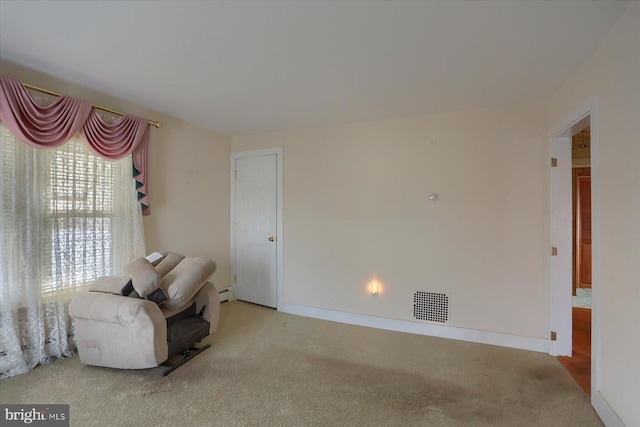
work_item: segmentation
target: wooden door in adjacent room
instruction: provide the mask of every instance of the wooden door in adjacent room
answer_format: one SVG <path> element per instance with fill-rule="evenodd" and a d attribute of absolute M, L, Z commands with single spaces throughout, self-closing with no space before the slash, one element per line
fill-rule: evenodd
<path fill-rule="evenodd" d="M 575 287 L 580 288 L 591 288 L 592 276 L 592 252 L 591 229 L 591 179 L 589 166 L 582 168 L 575 168 L 573 171 L 574 176 L 575 206 L 575 274 L 574 280 Z"/>

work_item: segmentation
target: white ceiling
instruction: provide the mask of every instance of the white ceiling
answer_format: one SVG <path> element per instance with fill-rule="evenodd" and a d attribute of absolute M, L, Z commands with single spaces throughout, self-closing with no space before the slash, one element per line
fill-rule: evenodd
<path fill-rule="evenodd" d="M 139 1 L 135 2 L 61 1 L 0 1 L 0 58 L 145 106 L 230 135 L 331 125 L 498 105 L 532 102 L 547 99 L 594 51 L 629 3 L 620 1 L 337 1 Z"/>

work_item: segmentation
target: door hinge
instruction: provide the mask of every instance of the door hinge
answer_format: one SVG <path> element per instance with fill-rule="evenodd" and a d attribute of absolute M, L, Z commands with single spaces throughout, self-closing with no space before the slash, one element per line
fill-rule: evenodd
<path fill-rule="evenodd" d="M 551 158 L 551 167 L 557 167 L 557 158 Z"/>
<path fill-rule="evenodd" d="M 234 170 L 234 179 L 237 179 L 237 170 Z"/>
<path fill-rule="evenodd" d="M 237 282 L 237 275 L 234 275 L 234 284 L 238 283 Z"/>
<path fill-rule="evenodd" d="M 558 248 L 554 246 L 551 249 L 551 255 L 553 256 L 557 256 L 558 254 Z"/>
<path fill-rule="evenodd" d="M 550 334 L 550 340 L 552 341 L 556 341 L 557 339 L 557 333 L 555 331 L 551 331 Z"/>

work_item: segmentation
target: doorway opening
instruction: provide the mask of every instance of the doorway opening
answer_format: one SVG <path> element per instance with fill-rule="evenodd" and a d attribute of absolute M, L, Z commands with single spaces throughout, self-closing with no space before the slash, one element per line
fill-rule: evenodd
<path fill-rule="evenodd" d="M 573 232 L 572 257 L 572 346 L 571 357 L 565 356 L 557 356 L 560 362 L 587 394 L 591 395 L 591 341 L 592 285 L 592 247 L 591 218 L 591 179 L 590 126 L 572 135 L 571 140 L 572 182 L 572 228 Z"/>

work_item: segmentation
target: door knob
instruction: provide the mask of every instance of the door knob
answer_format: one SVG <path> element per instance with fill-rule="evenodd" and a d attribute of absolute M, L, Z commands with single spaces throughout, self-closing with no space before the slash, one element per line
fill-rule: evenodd
<path fill-rule="evenodd" d="M 273 242 L 276 240 L 275 237 L 272 236 L 268 238 L 268 241 Z"/>

